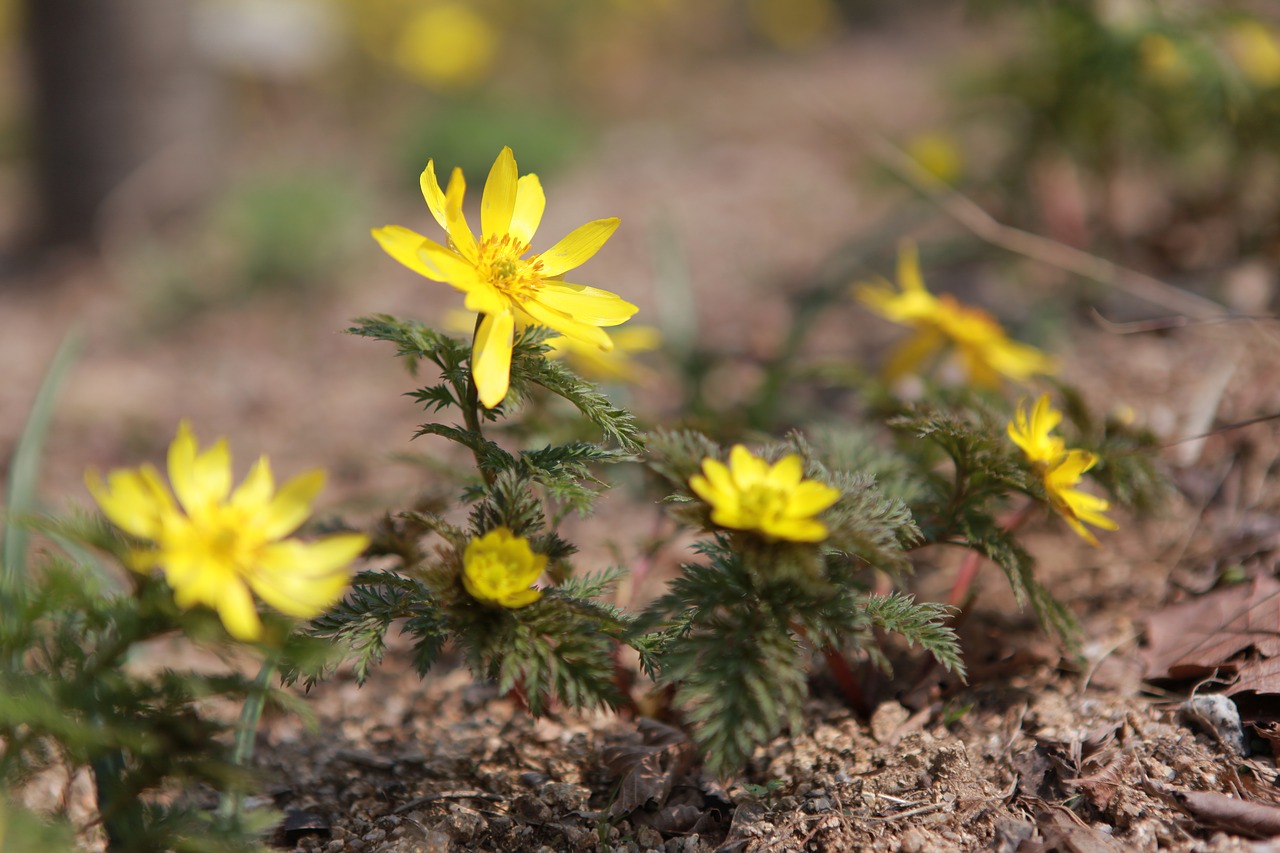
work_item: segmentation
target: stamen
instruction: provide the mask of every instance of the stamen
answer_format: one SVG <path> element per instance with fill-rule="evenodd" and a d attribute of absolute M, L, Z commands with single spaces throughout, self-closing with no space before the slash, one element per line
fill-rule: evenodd
<path fill-rule="evenodd" d="M 481 242 L 478 247 L 478 260 L 476 266 L 482 280 L 491 285 L 501 293 L 514 301 L 526 301 L 533 298 L 542 285 L 542 261 L 537 257 L 527 260 L 520 258 L 531 249 L 529 244 L 516 241 L 510 234 L 504 234 L 499 237 L 492 237 Z"/>

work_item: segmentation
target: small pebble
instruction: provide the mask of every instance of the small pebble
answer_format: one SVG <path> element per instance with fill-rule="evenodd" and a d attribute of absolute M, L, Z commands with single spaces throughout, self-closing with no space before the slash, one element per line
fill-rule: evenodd
<path fill-rule="evenodd" d="M 1221 694 L 1205 694 L 1192 697 L 1182 704 L 1183 715 L 1197 725 L 1214 735 L 1228 748 L 1238 755 L 1243 756 L 1248 754 L 1238 707 L 1229 697 Z"/>
<path fill-rule="evenodd" d="M 550 777 L 541 773 L 531 771 L 520 774 L 518 778 L 521 783 L 531 788 L 541 787 L 550 781 Z"/>

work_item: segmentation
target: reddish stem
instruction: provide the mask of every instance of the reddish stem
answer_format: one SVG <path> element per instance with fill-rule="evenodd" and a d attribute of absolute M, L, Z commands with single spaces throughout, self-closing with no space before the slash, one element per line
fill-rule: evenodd
<path fill-rule="evenodd" d="M 973 595 L 972 587 L 983 560 L 983 555 L 976 550 L 970 549 L 965 556 L 946 601 L 948 605 L 960 611 L 955 621 L 956 625 L 961 621 Z M 1020 528 L 1031 516 L 1039 505 L 1033 502 L 1027 504 L 1001 521 L 1000 525 L 1004 532 L 1011 533 Z"/>
<path fill-rule="evenodd" d="M 867 717 L 871 713 L 870 704 L 855 673 L 839 650 L 831 646 L 824 646 L 822 652 L 829 668 L 848 704 L 862 717 Z"/>

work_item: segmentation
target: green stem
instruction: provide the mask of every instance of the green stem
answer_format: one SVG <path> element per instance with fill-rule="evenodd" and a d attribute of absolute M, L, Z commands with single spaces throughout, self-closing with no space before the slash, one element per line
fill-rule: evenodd
<path fill-rule="evenodd" d="M 464 402 L 462 407 L 466 428 L 479 438 L 483 438 L 480 415 L 480 404 L 474 374 L 474 341 L 485 315 L 478 313 L 473 334 L 473 345 L 471 361 L 468 362 L 467 384 Z M 478 450 L 473 450 L 478 469 L 486 485 L 492 487 L 494 483 L 494 473 L 484 467 L 482 457 Z"/>
<path fill-rule="evenodd" d="M 240 767 L 246 767 L 252 758 L 257 730 L 265 706 L 269 683 L 277 671 L 280 658 L 280 651 L 271 651 L 264 661 L 242 708 L 237 725 L 231 762 Z M 220 816 L 239 819 L 243 805 L 244 792 L 238 788 L 232 788 L 223 795 L 219 809 Z"/>
<path fill-rule="evenodd" d="M 128 791 L 125 784 L 126 758 L 123 749 L 114 749 L 96 757 L 90 762 L 98 801 L 98 810 L 107 840 L 107 853 L 130 853 L 144 834 L 146 826 L 144 813 L 136 791 Z M 92 718 L 92 722 L 101 724 L 102 719 Z"/>

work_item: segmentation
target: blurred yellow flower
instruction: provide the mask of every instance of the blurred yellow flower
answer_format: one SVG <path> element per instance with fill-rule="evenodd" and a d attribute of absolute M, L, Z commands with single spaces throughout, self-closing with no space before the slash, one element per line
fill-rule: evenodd
<path fill-rule="evenodd" d="M 1150 33 L 1142 37 L 1138 45 L 1140 66 L 1144 74 L 1154 81 L 1168 85 L 1175 85 L 1188 81 L 1191 76 L 1191 68 L 1179 49 L 1169 38 L 1159 33 Z"/>
<path fill-rule="evenodd" d="M 325 473 L 318 470 L 296 477 L 277 492 L 267 458 L 261 457 L 238 487 L 232 492 L 231 457 L 225 438 L 202 453 L 187 422 L 182 422 L 168 452 L 168 473 L 172 494 L 153 465 L 109 472 L 105 485 L 95 471 L 86 472 L 86 485 L 108 519 L 121 529 L 153 545 L 135 552 L 130 567 L 141 573 L 161 569 L 179 607 L 187 609 L 201 603 L 216 610 L 230 635 L 246 642 L 260 639 L 263 631 L 252 594 L 280 612 L 299 618 L 315 617 L 337 603 L 349 583 L 348 566 L 369 544 L 363 534 L 336 534 L 308 544 L 288 537 L 309 517 L 311 504 L 324 485 Z"/>
<path fill-rule="evenodd" d="M 839 25 L 838 12 L 832 0 L 749 0 L 747 8 L 748 22 L 756 32 L 778 47 L 787 50 L 802 50 L 829 39 Z"/>
<path fill-rule="evenodd" d="M 443 1 L 425 6 L 413 13 L 398 31 L 392 51 L 393 62 L 412 78 L 432 88 L 452 88 L 468 85 L 484 78 L 491 70 L 498 45 L 498 37 L 491 24 L 468 3 Z"/>
<path fill-rule="evenodd" d="M 546 343 L 550 348 L 548 358 L 564 357 L 577 372 L 589 379 L 606 382 L 642 383 L 651 378 L 653 373 L 635 361 L 631 356 L 658 349 L 662 342 L 661 334 L 656 328 L 644 325 L 630 325 L 619 329 L 611 335 L 614 345 L 613 350 L 605 351 L 596 346 L 583 343 L 575 339 L 563 336 L 548 339 Z"/>
<path fill-rule="evenodd" d="M 513 609 L 524 607 L 538 600 L 542 593 L 531 585 L 542 575 L 548 561 L 545 555 L 533 553 L 526 539 L 516 536 L 506 527 L 498 527 L 468 543 L 463 556 L 463 583 L 468 593 L 478 601 Z"/>
<path fill-rule="evenodd" d="M 908 140 L 905 146 L 906 153 L 924 170 L 945 183 L 953 183 L 961 176 L 963 168 L 963 158 L 960 150 L 955 141 L 950 136 L 940 133 L 923 133 L 915 136 Z"/>
<path fill-rule="evenodd" d="M 502 402 L 508 390 L 513 335 L 518 324 L 541 325 L 572 339 L 608 351 L 614 344 L 602 328 L 622 324 L 638 309 L 611 292 L 563 281 L 563 274 L 583 264 L 601 248 L 620 224 L 617 218 L 597 220 L 579 227 L 543 253 L 525 258 L 545 207 L 545 195 L 535 174 L 518 177 L 517 165 L 510 148 L 503 148 L 487 179 L 481 202 L 481 240 L 475 238 L 461 209 L 466 185 L 461 170 L 455 168 L 445 192 L 439 186 L 431 160 L 421 176 L 421 187 L 429 210 L 448 235 L 448 247 L 399 226 L 387 226 L 371 232 L 386 252 L 402 264 L 430 279 L 448 283 L 466 293 L 466 308 L 484 315 L 474 337 L 471 366 L 481 403 L 490 409 Z"/>
<path fill-rule="evenodd" d="M 948 295 L 936 297 L 926 289 L 920 272 L 917 252 L 913 243 L 906 241 L 900 249 L 897 277 L 900 289 L 896 290 L 886 281 L 859 284 L 855 291 L 857 298 L 881 316 L 914 329 L 915 333 L 892 353 L 885 371 L 890 382 L 914 372 L 923 364 L 949 352 L 957 356 L 969 381 L 981 387 L 999 387 L 1002 378 L 1025 383 L 1032 375 L 1053 373 L 1055 360 L 1037 348 L 1009 339 L 1000 324 L 986 312 L 960 303 Z"/>
<path fill-rule="evenodd" d="M 1010 438 L 1022 449 L 1028 460 L 1041 475 L 1046 493 L 1052 506 L 1083 539 L 1096 546 L 1100 543 L 1085 524 L 1108 530 L 1118 530 L 1118 524 L 1104 514 L 1110 505 L 1107 500 L 1076 489 L 1084 473 L 1096 465 L 1098 457 L 1089 451 L 1078 449 L 1067 450 L 1061 438 L 1050 434 L 1062 420 L 1062 413 L 1052 408 L 1048 395 L 1042 395 L 1037 401 L 1029 417 L 1023 403 L 1018 404 L 1014 419 L 1007 428 Z"/>
<path fill-rule="evenodd" d="M 1243 74 L 1250 82 L 1262 87 L 1280 86 L 1280 38 L 1267 26 L 1257 20 L 1245 20 L 1233 26 L 1228 35 L 1228 45 L 1233 58 Z"/>
<path fill-rule="evenodd" d="M 742 444 L 731 448 L 728 465 L 711 458 L 703 460 L 702 473 L 690 477 L 689 487 L 712 508 L 711 521 L 726 528 L 759 532 L 768 539 L 801 542 L 820 542 L 828 536 L 828 528 L 815 517 L 835 504 L 840 498 L 840 491 L 815 480 L 803 479 L 803 462 L 797 454 L 788 454 L 772 465 L 753 455 Z"/>

